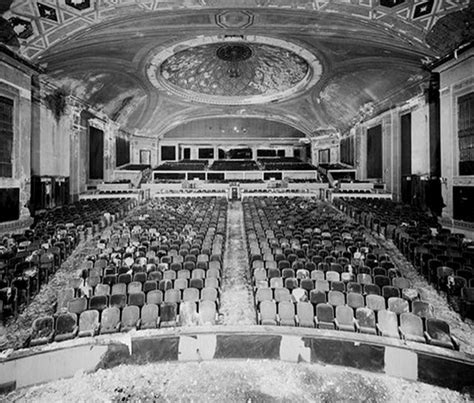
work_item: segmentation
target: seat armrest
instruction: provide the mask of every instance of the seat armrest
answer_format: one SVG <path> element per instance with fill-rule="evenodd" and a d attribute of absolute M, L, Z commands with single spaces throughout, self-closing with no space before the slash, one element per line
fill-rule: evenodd
<path fill-rule="evenodd" d="M 460 347 L 460 345 L 459 341 L 455 336 L 451 335 L 451 340 L 454 346 L 455 350 L 459 351 Z"/>
<path fill-rule="evenodd" d="M 277 325 L 280 325 L 281 320 L 279 314 L 276 314 L 275 318 Z"/>
<path fill-rule="evenodd" d="M 161 318 L 159 316 L 157 319 L 157 326 L 158 328 L 161 322 Z"/>
<path fill-rule="evenodd" d="M 376 328 L 378 335 L 383 335 L 383 333 L 379 325 L 380 324 L 376 324 Z"/>
<path fill-rule="evenodd" d="M 358 322 L 357 319 L 354 318 L 353 321 L 356 331 L 356 332 L 360 332 L 360 327 Z"/>
<path fill-rule="evenodd" d="M 298 315 L 295 315 L 295 318 L 296 326 L 299 326 L 299 319 Z"/>
<path fill-rule="evenodd" d="M 400 334 L 402 339 L 405 340 L 406 340 L 406 335 L 404 331 L 402 330 L 400 326 L 399 325 L 398 330 Z"/>
<path fill-rule="evenodd" d="M 141 319 L 138 319 L 137 323 L 136 324 L 136 328 L 139 329 L 140 329 L 141 325 Z"/>
<path fill-rule="evenodd" d="M 425 337 L 430 345 L 432 342 L 432 338 L 428 333 L 426 330 L 424 333 Z"/>
<path fill-rule="evenodd" d="M 334 319 L 334 323 L 336 327 L 336 329 L 338 329 L 339 331 L 340 327 L 339 323 L 337 319 Z"/>
<path fill-rule="evenodd" d="M 260 325 L 261 323 L 262 318 L 261 320 L 261 314 L 259 311 L 257 314 L 257 321 Z"/>

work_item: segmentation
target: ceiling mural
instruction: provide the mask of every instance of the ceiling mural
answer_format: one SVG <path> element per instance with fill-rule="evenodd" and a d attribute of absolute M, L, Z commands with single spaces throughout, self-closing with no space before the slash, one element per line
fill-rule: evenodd
<path fill-rule="evenodd" d="M 309 67 L 305 60 L 291 51 L 267 45 L 248 45 L 244 43 L 215 43 L 185 50 L 170 57 L 161 65 L 160 72 L 164 79 L 176 86 L 187 90 L 208 95 L 231 96 L 264 95 L 285 91 L 302 81 L 308 72 Z"/>
<path fill-rule="evenodd" d="M 396 96 L 397 100 L 419 94 L 429 76 L 425 66 L 462 43 L 474 39 L 470 0 L 39 0 L 4 0 L 0 9 L 0 40 L 32 62 L 39 64 L 54 83 L 89 102 L 133 131 L 155 135 L 158 127 L 171 116 L 190 109 L 194 115 L 203 114 L 214 104 L 224 115 L 236 112 L 234 106 L 257 105 L 261 114 L 276 115 L 285 114 L 293 121 L 301 120 L 312 129 L 330 127 L 345 131 L 358 117 L 364 105 L 372 105 L 375 112 L 389 104 L 388 97 Z"/>
<path fill-rule="evenodd" d="M 206 103 L 225 104 L 229 105 L 263 103 L 275 100 L 282 100 L 295 95 L 301 90 L 317 82 L 321 74 L 321 66 L 316 57 L 305 49 L 286 41 L 260 36 L 238 36 L 224 39 L 217 37 L 205 37 L 177 44 L 165 49 L 152 57 L 148 70 L 148 78 L 157 88 L 169 91 L 186 99 Z"/>

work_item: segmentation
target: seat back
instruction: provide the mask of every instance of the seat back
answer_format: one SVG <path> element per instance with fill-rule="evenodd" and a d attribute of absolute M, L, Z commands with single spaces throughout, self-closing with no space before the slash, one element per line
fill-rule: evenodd
<path fill-rule="evenodd" d="M 116 307 L 110 307 L 105 309 L 102 313 L 101 326 L 101 333 L 106 332 L 112 332 L 117 331 L 120 323 L 120 310 Z"/>
<path fill-rule="evenodd" d="M 129 305 L 124 308 L 122 312 L 122 319 L 121 321 L 122 327 L 127 329 L 132 328 L 137 326 L 138 321 L 140 317 L 140 310 L 138 306 L 133 305 Z"/>
<path fill-rule="evenodd" d="M 266 300 L 261 302 L 260 306 L 260 310 L 262 322 L 269 320 L 270 321 L 275 321 L 276 324 L 276 303 L 273 301 L 268 301 Z"/>
<path fill-rule="evenodd" d="M 168 289 L 170 290 L 166 290 L 164 296 L 164 301 L 168 303 L 176 303 L 180 302 L 181 298 L 180 291 L 175 289 Z"/>
<path fill-rule="evenodd" d="M 409 302 L 404 299 L 396 297 L 392 297 L 388 299 L 388 310 L 396 313 L 397 314 L 401 314 L 407 312 L 409 312 L 409 307 L 408 303 Z"/>
<path fill-rule="evenodd" d="M 147 293 L 147 304 L 153 304 L 160 305 L 162 302 L 163 304 L 163 292 L 160 290 L 153 290 Z"/>
<path fill-rule="evenodd" d="M 314 308 L 312 304 L 308 302 L 298 302 L 296 308 L 300 326 L 309 327 L 314 327 Z"/>
<path fill-rule="evenodd" d="M 372 295 L 372 294 L 366 296 L 366 307 L 370 309 L 377 312 L 383 310 L 385 310 L 386 306 L 385 300 L 382 296 L 376 295 Z"/>
<path fill-rule="evenodd" d="M 108 297 L 105 295 L 96 295 L 92 297 L 91 296 L 89 303 L 89 309 L 101 311 L 107 307 L 108 305 Z"/>
<path fill-rule="evenodd" d="M 291 296 L 289 290 L 285 288 L 275 288 L 274 293 L 274 298 L 276 302 L 289 301 L 291 301 Z"/>
<path fill-rule="evenodd" d="M 56 320 L 56 335 L 61 335 L 73 332 L 77 324 L 77 315 L 73 313 L 65 313 L 58 315 L 58 316 Z"/>
<path fill-rule="evenodd" d="M 336 319 L 340 325 L 344 325 L 349 326 L 351 325 L 354 326 L 354 313 L 352 309 L 348 306 L 340 305 L 341 306 L 336 306 Z"/>
<path fill-rule="evenodd" d="M 289 320 L 293 319 L 294 321 L 295 311 L 295 307 L 293 303 L 287 301 L 283 301 L 278 304 L 278 313 L 281 319 Z"/>
<path fill-rule="evenodd" d="M 214 325 L 216 322 L 216 304 L 213 302 L 209 300 L 204 300 L 199 303 L 199 312 L 200 320 L 203 325 Z"/>
<path fill-rule="evenodd" d="M 99 312 L 95 310 L 89 310 L 82 312 L 79 318 L 79 333 L 87 332 L 91 332 L 91 335 L 95 334 L 95 333 L 99 327 Z"/>
<path fill-rule="evenodd" d="M 84 311 L 87 309 L 87 298 L 83 297 L 79 298 L 75 298 L 69 301 L 68 304 L 68 311 L 72 313 L 79 315 Z"/>
<path fill-rule="evenodd" d="M 400 328 L 404 334 L 415 336 L 422 338 L 424 337 L 423 327 L 423 323 L 422 318 L 409 312 L 405 312 L 400 314 Z"/>
<path fill-rule="evenodd" d="M 360 308 L 365 306 L 365 302 L 363 296 L 358 293 L 351 292 L 347 293 L 347 305 L 353 309 L 355 309 Z"/>
<path fill-rule="evenodd" d="M 343 293 L 339 291 L 329 291 L 328 296 L 328 303 L 332 305 L 333 306 L 337 306 L 344 305 L 345 303 L 345 298 Z"/>
<path fill-rule="evenodd" d="M 116 307 L 120 309 L 121 309 L 125 306 L 127 302 L 127 298 L 126 294 L 113 294 L 110 298 L 110 307 Z"/>
<path fill-rule="evenodd" d="M 199 290 L 195 288 L 186 288 L 183 292 L 182 302 L 198 302 L 200 298 L 199 294 Z"/>
<path fill-rule="evenodd" d="M 316 306 L 316 316 L 319 322 L 321 322 L 332 323 L 334 319 L 334 311 L 332 306 L 328 304 L 324 303 L 321 303 Z"/>
<path fill-rule="evenodd" d="M 397 315 L 393 312 L 385 310 L 380 310 L 378 313 L 378 319 L 377 323 L 382 334 L 382 335 L 392 337 L 398 337 L 398 322 Z"/>
<path fill-rule="evenodd" d="M 413 301 L 412 304 L 412 313 L 420 317 L 425 319 L 434 317 L 434 310 L 433 306 L 429 303 L 424 301 Z"/>
<path fill-rule="evenodd" d="M 356 318 L 358 322 L 362 332 L 366 331 L 370 331 L 375 332 L 376 326 L 376 322 L 375 313 L 372 309 L 365 307 L 361 307 L 356 309 Z"/>

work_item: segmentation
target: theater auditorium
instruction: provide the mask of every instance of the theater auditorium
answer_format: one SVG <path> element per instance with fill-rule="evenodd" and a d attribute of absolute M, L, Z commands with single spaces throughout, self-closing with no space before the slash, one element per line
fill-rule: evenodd
<path fill-rule="evenodd" d="M 474 387 L 474 5 L 468 0 L 1 0 L 0 5 L 0 401 L 185 401 L 206 402 L 473 401 Z"/>

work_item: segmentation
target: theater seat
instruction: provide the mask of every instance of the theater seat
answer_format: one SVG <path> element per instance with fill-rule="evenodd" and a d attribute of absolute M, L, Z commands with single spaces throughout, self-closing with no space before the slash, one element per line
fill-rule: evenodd
<path fill-rule="evenodd" d="M 400 338 L 398 328 L 398 322 L 397 315 L 393 312 L 386 310 L 381 310 L 378 312 L 377 325 L 377 329 L 379 334 L 386 337 Z"/>
<path fill-rule="evenodd" d="M 316 306 L 316 324 L 318 328 L 325 329 L 335 329 L 334 320 L 334 311 L 332 306 L 325 303 L 321 303 Z"/>
<path fill-rule="evenodd" d="M 153 329 L 158 327 L 160 318 L 159 317 L 159 309 L 158 305 L 152 304 L 147 304 L 142 307 L 141 311 L 140 322 L 140 329 Z"/>
<path fill-rule="evenodd" d="M 121 332 L 126 332 L 130 330 L 140 328 L 140 307 L 133 305 L 129 305 L 124 308 L 122 312 L 121 321 Z"/>
<path fill-rule="evenodd" d="M 296 322 L 295 321 L 295 307 L 293 303 L 294 302 L 283 301 L 278 304 L 278 321 L 280 325 L 285 326 L 295 326 Z"/>
<path fill-rule="evenodd" d="M 261 302 L 260 307 L 260 311 L 258 314 L 258 318 L 259 324 L 266 325 L 276 325 L 277 323 L 277 318 L 276 303 L 273 301 L 268 301 L 266 300 Z"/>
<path fill-rule="evenodd" d="M 100 330 L 100 334 L 114 333 L 120 331 L 120 310 L 116 307 L 110 307 L 105 309 L 102 313 L 101 323 Z"/>
<path fill-rule="evenodd" d="M 336 316 L 334 321 L 337 330 L 340 330 L 354 332 L 357 330 L 358 326 L 357 322 L 354 317 L 353 309 L 348 306 L 336 306 Z"/>
<path fill-rule="evenodd" d="M 77 315 L 72 313 L 59 314 L 56 320 L 56 323 L 54 340 L 58 342 L 71 339 L 76 337 L 78 331 L 77 320 Z"/>
<path fill-rule="evenodd" d="M 161 312 L 160 321 L 160 327 L 172 327 L 176 326 L 177 320 L 177 304 L 173 302 L 166 302 L 161 305 L 160 312 Z"/>
<path fill-rule="evenodd" d="M 45 344 L 51 342 L 53 338 L 54 334 L 54 318 L 51 316 L 47 316 L 38 318 L 33 321 L 32 328 L 32 334 L 30 342 L 30 346 L 35 346 Z"/>
<path fill-rule="evenodd" d="M 216 323 L 217 319 L 216 303 L 212 301 L 208 300 L 204 300 L 199 303 L 199 314 L 200 320 L 203 325 L 213 325 Z"/>
<path fill-rule="evenodd" d="M 441 320 L 437 319 L 426 319 L 426 327 L 425 336 L 429 344 L 433 345 L 452 349 L 459 350 L 459 344 L 457 340 L 451 335 L 450 330 L 449 324 Z"/>
<path fill-rule="evenodd" d="M 300 327 L 314 327 L 315 322 L 314 317 L 314 308 L 312 304 L 308 302 L 298 302 L 296 306 L 297 312 L 297 322 Z"/>
<path fill-rule="evenodd" d="M 400 314 L 400 324 L 399 329 L 400 333 L 405 340 L 418 342 L 422 343 L 426 343 L 423 330 L 423 323 L 422 319 L 418 316 L 408 312 L 405 312 Z"/>
<path fill-rule="evenodd" d="M 358 321 L 359 327 L 361 333 L 373 334 L 373 335 L 377 334 L 376 325 L 376 320 L 374 311 L 366 307 L 356 308 L 356 320 Z"/>
<path fill-rule="evenodd" d="M 78 333 L 79 337 L 90 337 L 94 336 L 98 333 L 100 325 L 99 322 L 99 312 L 95 310 L 88 310 L 83 312 L 82 312 L 79 318 L 79 326 Z"/>

